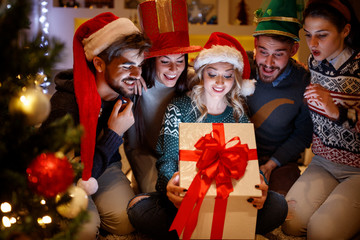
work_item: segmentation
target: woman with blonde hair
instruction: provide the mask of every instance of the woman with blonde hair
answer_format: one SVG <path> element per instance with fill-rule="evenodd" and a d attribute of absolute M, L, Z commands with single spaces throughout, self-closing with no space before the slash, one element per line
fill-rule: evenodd
<path fill-rule="evenodd" d="M 194 64 L 195 75 L 189 82 L 190 92 L 175 98 L 168 104 L 156 148 L 159 157 L 156 163 L 158 171 L 158 178 L 156 186 L 157 192 L 148 193 L 136 196 L 129 204 L 128 209 L 129 218 L 133 226 L 139 231 L 157 239 L 178 239 L 175 231 L 169 231 L 170 226 L 184 197 L 180 195 L 187 190 L 179 186 L 179 174 L 178 170 L 179 152 L 179 123 L 185 122 L 190 123 L 200 122 L 205 123 L 248 123 L 249 121 L 243 105 L 244 97 L 253 93 L 255 80 L 248 80 L 250 73 L 250 67 L 245 50 L 236 39 L 225 33 L 214 32 L 210 37 L 204 48 L 197 57 Z M 249 197 L 248 202 L 258 209 L 256 233 L 264 234 L 276 228 L 284 221 L 287 214 L 287 205 L 284 197 L 277 193 L 269 191 L 265 179 L 260 174 L 261 184 L 253 187 L 262 190 L 262 197 Z"/>

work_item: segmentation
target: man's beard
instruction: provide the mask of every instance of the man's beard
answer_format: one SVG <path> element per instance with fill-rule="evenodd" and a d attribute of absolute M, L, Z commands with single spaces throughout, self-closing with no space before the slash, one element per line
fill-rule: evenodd
<path fill-rule="evenodd" d="M 125 88 L 123 86 L 117 87 L 113 87 L 115 86 L 110 85 L 112 89 L 120 95 L 126 97 L 130 98 L 131 97 L 134 95 L 134 91 L 131 92 L 133 93 L 129 93 L 129 91 Z"/>
<path fill-rule="evenodd" d="M 114 86 L 114 82 L 106 73 L 106 80 L 111 89 L 113 90 L 120 95 L 126 97 L 131 98 L 134 94 L 134 90 L 129 90 L 120 84 L 120 86 Z M 138 81 L 136 80 L 138 79 L 129 77 L 121 80 L 121 83 L 128 80 L 131 81 Z M 126 87 L 126 83 L 124 83 L 125 85 Z M 135 84 L 134 89 L 136 86 Z"/>
<path fill-rule="evenodd" d="M 279 70 L 279 68 L 277 67 L 266 67 L 266 65 L 262 64 L 261 63 L 258 67 L 258 71 L 260 79 L 262 82 L 269 83 L 273 82 L 280 74 L 280 72 L 278 71 L 278 74 L 276 75 L 272 74 L 271 76 L 268 76 L 264 74 L 264 68 L 265 66 L 267 70 L 268 69 L 272 71 L 277 70 Z M 261 68 L 261 72 L 260 70 Z"/>

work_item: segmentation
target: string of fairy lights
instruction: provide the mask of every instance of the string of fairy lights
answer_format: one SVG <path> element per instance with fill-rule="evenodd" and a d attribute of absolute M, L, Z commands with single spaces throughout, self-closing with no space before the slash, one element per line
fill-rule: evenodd
<path fill-rule="evenodd" d="M 39 17 L 38 21 L 40 25 L 41 40 L 40 47 L 44 47 L 44 48 L 48 47 L 49 43 L 49 24 L 47 15 L 48 13 L 48 1 L 46 0 L 39 0 Z M 43 82 L 39 85 L 43 88 L 43 92 L 46 93 L 48 92 L 48 88 L 50 84 L 50 83 L 47 78 L 42 69 L 39 69 L 38 75 L 43 76 Z M 46 52 L 45 55 L 48 55 L 48 52 Z"/>

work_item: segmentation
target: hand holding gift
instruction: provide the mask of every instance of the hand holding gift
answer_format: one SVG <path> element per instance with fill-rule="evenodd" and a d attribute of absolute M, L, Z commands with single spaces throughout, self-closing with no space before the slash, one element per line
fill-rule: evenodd
<path fill-rule="evenodd" d="M 169 181 L 167 185 L 167 196 L 172 203 L 173 203 L 176 208 L 179 208 L 181 203 L 183 199 L 183 195 L 182 197 L 181 193 L 186 192 L 186 189 L 182 187 L 179 187 L 179 172 L 175 172 L 173 176 Z"/>
<path fill-rule="evenodd" d="M 183 193 L 187 191 L 187 189 L 180 187 L 179 186 L 179 172 L 176 172 L 173 176 L 169 181 L 167 187 L 167 196 L 172 203 L 173 203 L 176 208 L 179 208 L 182 202 L 183 198 L 184 197 L 180 194 Z M 251 204 L 257 209 L 262 209 L 267 198 L 268 186 L 266 183 L 262 174 L 260 174 L 261 183 L 259 185 L 255 185 L 255 188 L 261 190 L 262 192 L 262 196 L 260 197 L 250 197 L 247 201 Z"/>
<path fill-rule="evenodd" d="M 268 187 L 268 186 L 266 183 L 262 174 L 260 174 L 261 183 L 259 185 L 255 185 L 255 188 L 261 190 L 262 192 L 262 196 L 260 197 L 250 197 L 247 201 L 252 204 L 253 204 L 254 207 L 258 209 L 262 209 L 267 197 Z"/>

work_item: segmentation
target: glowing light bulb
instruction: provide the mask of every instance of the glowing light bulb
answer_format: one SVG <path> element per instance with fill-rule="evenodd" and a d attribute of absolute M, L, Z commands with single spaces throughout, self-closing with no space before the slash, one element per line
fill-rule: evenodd
<path fill-rule="evenodd" d="M 15 217 L 11 217 L 10 219 L 10 223 L 13 224 L 17 223 L 16 222 L 16 218 Z"/>
<path fill-rule="evenodd" d="M 6 202 L 3 202 L 0 207 L 1 211 L 4 213 L 6 213 L 11 212 L 12 208 L 10 203 Z"/>
<path fill-rule="evenodd" d="M 37 221 L 40 226 L 45 227 L 46 224 L 50 224 L 52 222 L 52 218 L 51 217 L 46 215 L 46 216 L 41 217 L 43 218 L 38 218 Z"/>
<path fill-rule="evenodd" d="M 40 24 L 41 23 L 44 23 L 46 21 L 46 17 L 45 16 L 41 16 L 39 19 Z"/>
<path fill-rule="evenodd" d="M 50 224 L 52 222 L 52 218 L 51 217 L 46 215 L 47 216 L 43 216 L 42 220 L 44 224 Z"/>
<path fill-rule="evenodd" d="M 38 218 L 37 221 L 40 226 L 44 226 L 43 219 L 42 218 Z"/>
<path fill-rule="evenodd" d="M 11 223 L 9 218 L 5 216 L 2 218 L 2 223 L 4 227 L 11 227 Z"/>

